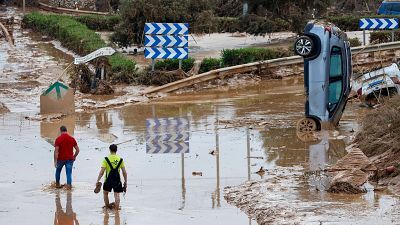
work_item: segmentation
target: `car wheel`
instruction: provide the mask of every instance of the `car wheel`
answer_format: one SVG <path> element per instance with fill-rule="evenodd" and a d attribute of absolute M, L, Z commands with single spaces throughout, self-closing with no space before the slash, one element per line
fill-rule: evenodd
<path fill-rule="evenodd" d="M 295 43 L 295 53 L 303 57 L 307 57 L 311 56 L 315 46 L 314 47 L 314 42 L 310 37 L 306 36 L 302 36 L 298 38 Z"/>
<path fill-rule="evenodd" d="M 317 124 L 317 123 L 314 119 L 310 118 L 304 118 L 300 120 L 299 120 L 297 124 L 297 130 L 301 132 L 307 132 L 316 131 L 318 127 Z"/>

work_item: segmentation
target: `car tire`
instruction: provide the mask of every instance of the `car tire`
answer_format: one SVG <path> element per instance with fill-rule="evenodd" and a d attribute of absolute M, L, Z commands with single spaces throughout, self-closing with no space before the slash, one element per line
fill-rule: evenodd
<path fill-rule="evenodd" d="M 316 121 L 314 119 L 310 118 L 301 118 L 297 123 L 297 131 L 304 132 L 308 132 L 317 131 L 318 127 L 318 125 Z"/>
<path fill-rule="evenodd" d="M 315 44 L 312 38 L 311 38 L 307 36 L 301 36 L 295 40 L 294 50 L 296 54 L 306 58 L 307 57 L 311 57 L 315 51 Z"/>

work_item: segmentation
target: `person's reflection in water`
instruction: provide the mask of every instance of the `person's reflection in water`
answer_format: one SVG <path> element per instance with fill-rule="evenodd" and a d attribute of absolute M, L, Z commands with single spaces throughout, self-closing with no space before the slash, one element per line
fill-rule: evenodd
<path fill-rule="evenodd" d="M 69 190 L 69 192 L 67 192 L 67 197 L 65 211 L 62 207 L 60 197 L 60 192 L 57 192 L 55 200 L 56 205 L 56 209 L 54 221 L 54 225 L 79 225 L 79 223 L 76 217 L 76 213 L 73 212 L 72 205 L 72 194 Z"/>
<path fill-rule="evenodd" d="M 118 225 L 122 224 L 120 222 L 120 217 L 119 210 L 112 210 L 112 213 L 113 211 L 115 215 L 114 216 L 114 224 L 110 224 L 113 225 Z M 110 220 L 110 216 L 109 211 L 108 209 L 104 209 L 104 224 L 102 225 L 110 225 L 109 220 Z"/>

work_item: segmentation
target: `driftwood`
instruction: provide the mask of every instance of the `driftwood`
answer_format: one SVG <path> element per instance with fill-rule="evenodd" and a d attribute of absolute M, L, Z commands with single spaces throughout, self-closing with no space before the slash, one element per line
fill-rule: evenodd
<path fill-rule="evenodd" d="M 11 46 L 14 46 L 14 41 L 12 37 L 5 26 L 0 22 L 0 27 L 1 31 L 4 35 L 7 40 Z"/>

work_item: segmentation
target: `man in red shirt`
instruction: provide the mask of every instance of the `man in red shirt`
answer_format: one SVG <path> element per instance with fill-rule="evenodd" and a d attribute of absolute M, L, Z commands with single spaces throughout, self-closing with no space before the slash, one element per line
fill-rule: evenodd
<path fill-rule="evenodd" d="M 56 169 L 56 175 L 55 173 L 56 183 L 56 187 L 60 189 L 60 176 L 62 169 L 65 165 L 66 170 L 67 184 L 67 188 L 71 190 L 72 180 L 72 170 L 73 164 L 80 151 L 75 139 L 67 133 L 67 129 L 65 126 L 61 126 L 60 129 L 61 135 L 57 138 L 55 142 L 54 161 L 54 165 Z M 73 152 L 73 148 L 75 148 L 75 153 Z"/>

